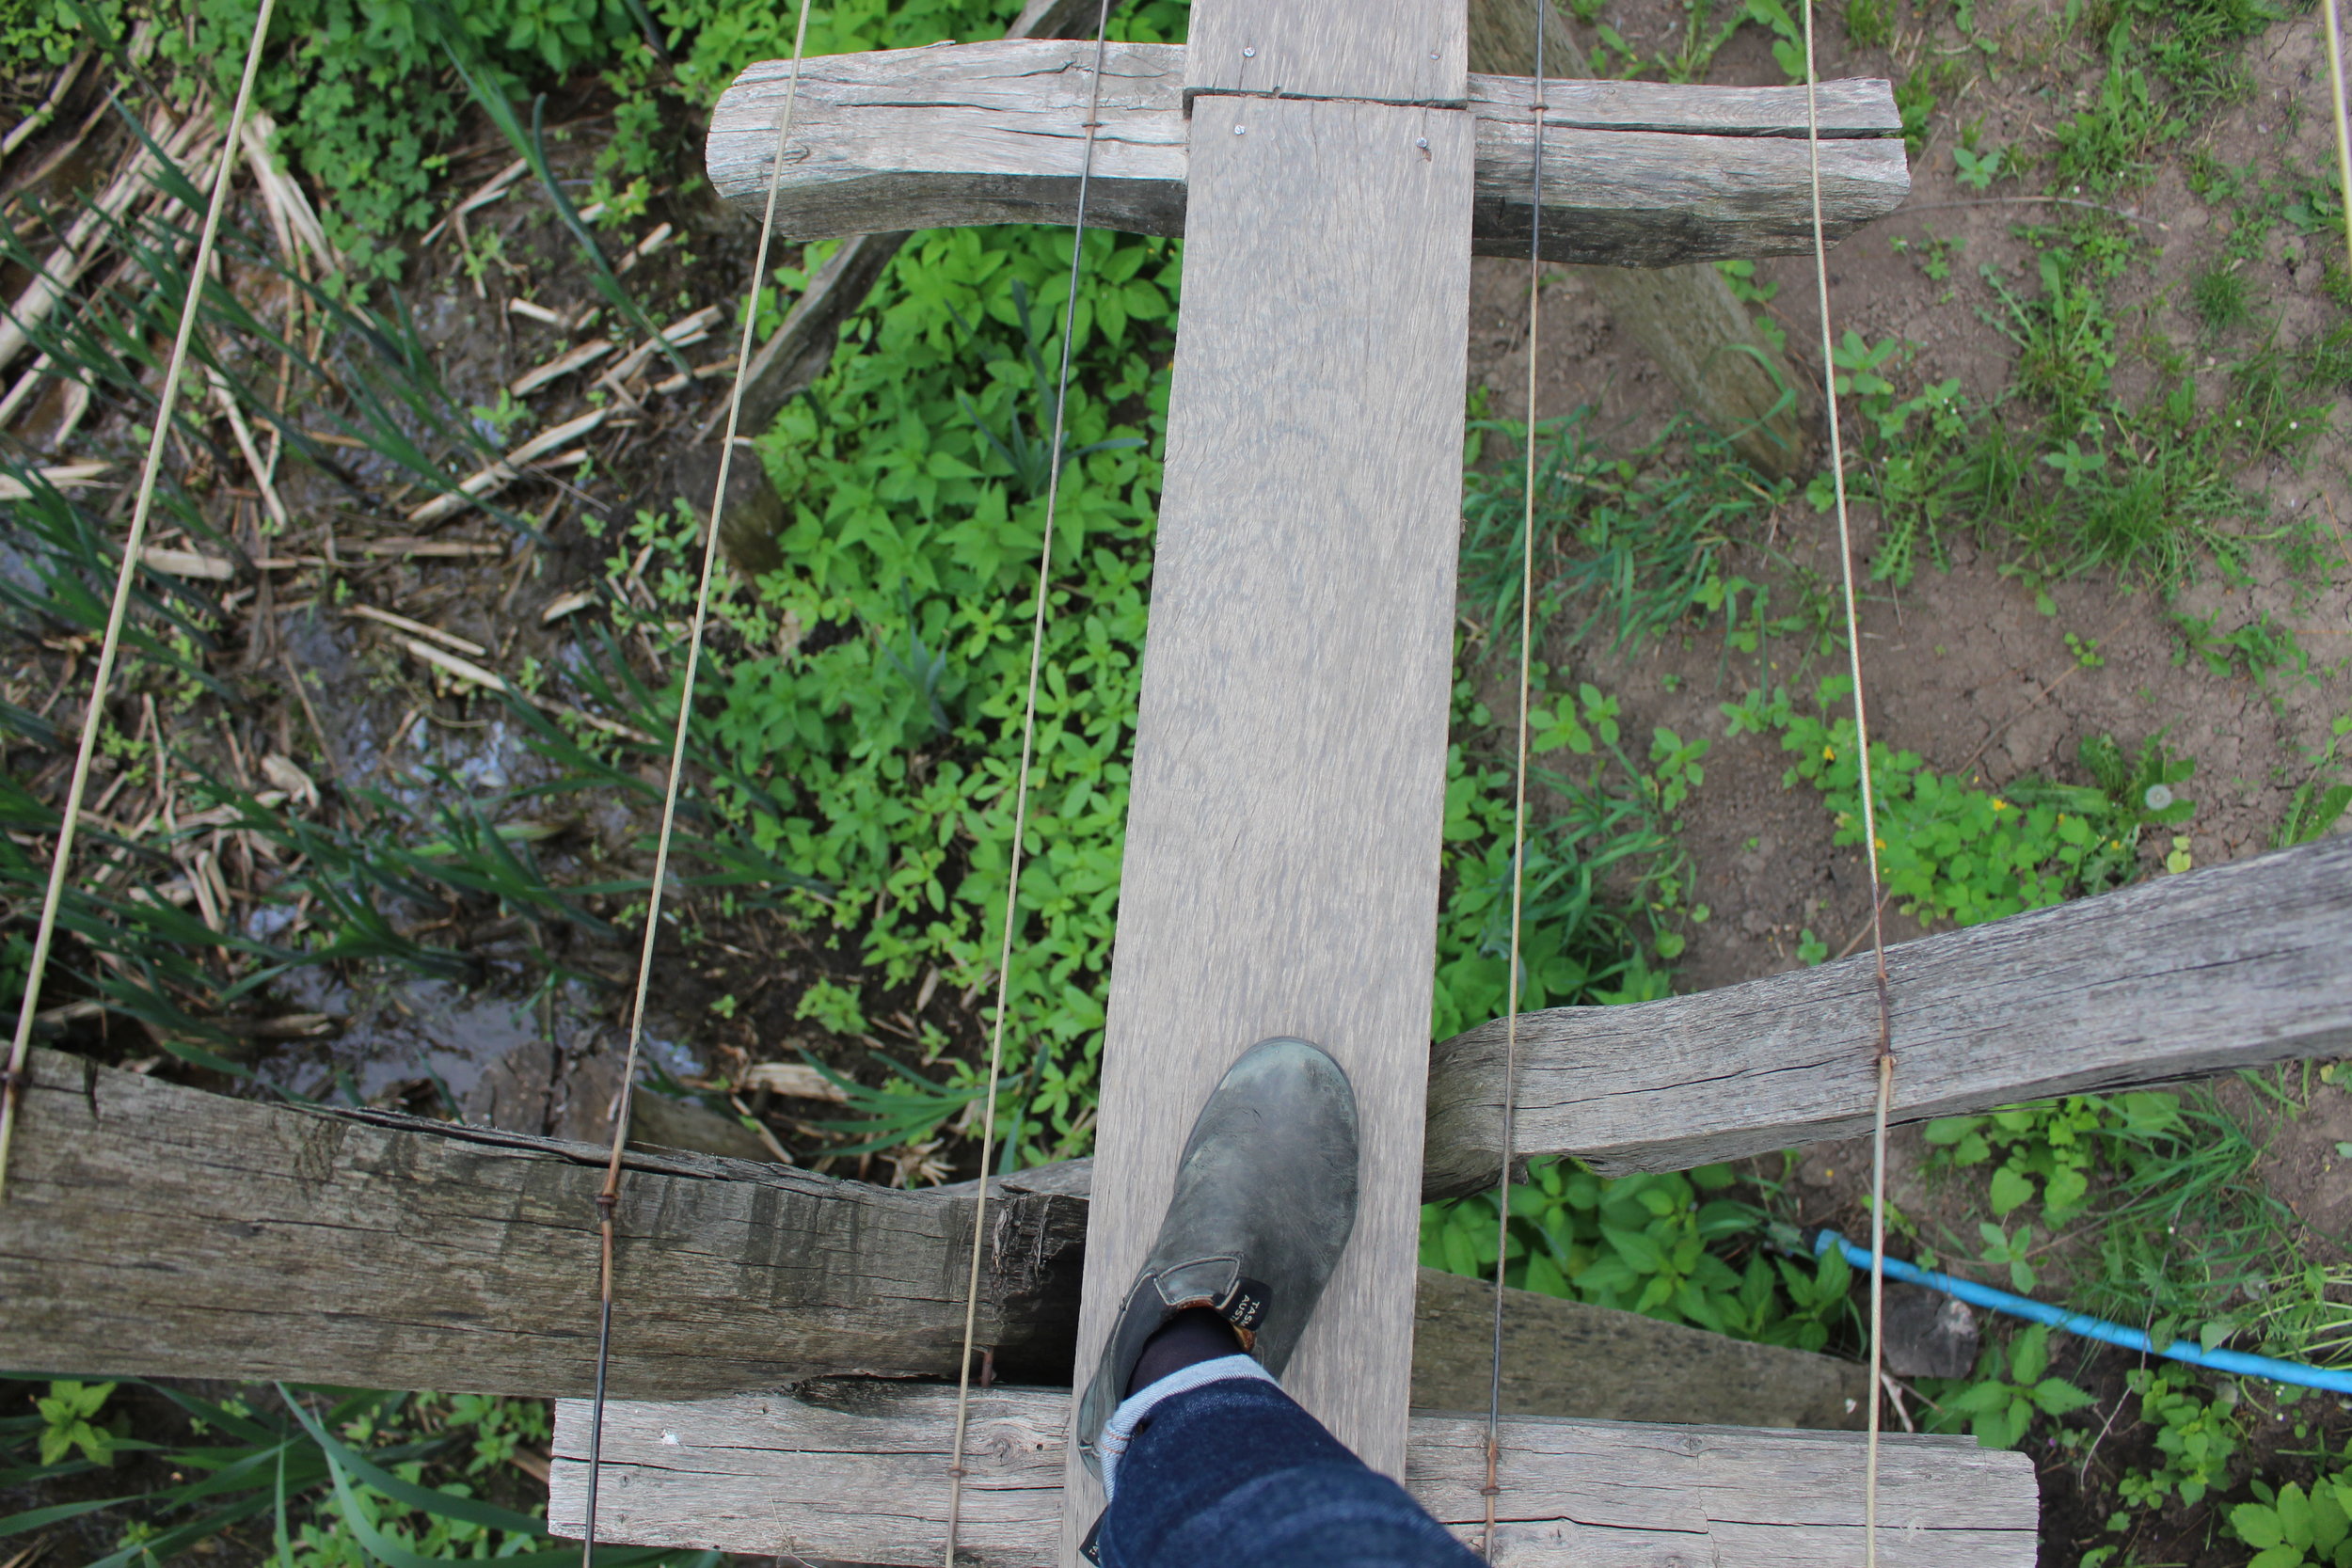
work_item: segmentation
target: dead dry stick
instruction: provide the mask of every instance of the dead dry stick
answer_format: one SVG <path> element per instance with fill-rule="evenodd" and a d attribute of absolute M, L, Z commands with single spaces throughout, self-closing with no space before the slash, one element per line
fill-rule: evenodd
<path fill-rule="evenodd" d="M 550 713 L 571 717 L 605 732 L 650 745 L 661 744 L 656 738 L 637 729 L 559 702 L 530 693 L 483 667 L 412 637 L 403 642 L 408 653 L 465 683 L 506 694 Z"/>
<path fill-rule="evenodd" d="M 233 436 L 277 531 L 283 534 L 290 527 L 290 516 L 275 487 L 269 467 L 264 461 L 224 374 L 215 368 L 209 372 L 215 402 L 230 424 Z"/>
<path fill-rule="evenodd" d="M 415 524 L 432 523 L 455 514 L 518 479 L 524 467 L 599 427 L 610 415 L 610 409 L 596 409 L 550 429 L 524 443 L 500 461 L 483 468 L 462 482 L 456 491 L 441 495 L 410 511 L 407 520 Z"/>
<path fill-rule="evenodd" d="M 10 362 L 28 344 L 30 330 L 43 323 L 66 296 L 97 254 L 96 242 L 108 226 L 151 188 L 147 179 L 155 168 L 155 161 L 143 143 L 124 168 L 71 228 L 0 319 L 0 368 Z M 159 111 L 149 126 L 149 135 L 175 162 L 195 161 L 205 117 L 198 112 L 175 125 L 167 112 Z"/>
<path fill-rule="evenodd" d="M 395 613 L 366 605 L 355 604 L 345 607 L 344 613 L 348 616 L 367 619 L 398 630 L 442 643 L 460 654 L 479 657 L 486 656 L 487 649 L 472 641 Z"/>
<path fill-rule="evenodd" d="M 330 773 L 340 773 L 335 755 L 291 653 L 281 651 L 281 663 Z"/>
<path fill-rule="evenodd" d="M 0 1075 L 0 1199 L 5 1199 L 8 1157 L 24 1085 L 32 1026 L 71 864 L 77 822 L 105 715 L 106 700 L 167 440 L 170 437 L 181 382 L 200 301 L 201 285 L 225 206 L 234 160 L 235 131 L 247 110 L 275 0 L 261 0 L 230 119 L 230 132 L 216 171 L 171 356 L 167 363 L 130 529 L 123 546 L 98 663 L 38 925 L 7 1068 Z"/>
<path fill-rule="evenodd" d="M 89 58 L 88 52 L 77 54 L 69 61 L 40 105 L 0 140 L 0 158 L 10 156 L 27 140 L 54 119 L 56 109 Z"/>

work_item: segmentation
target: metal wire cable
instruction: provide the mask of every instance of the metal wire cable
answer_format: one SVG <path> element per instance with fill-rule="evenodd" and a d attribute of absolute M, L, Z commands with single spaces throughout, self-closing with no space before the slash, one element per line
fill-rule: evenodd
<path fill-rule="evenodd" d="M 1808 147 L 1814 249 L 1843 596 L 1857 747 L 1866 867 L 1868 873 L 1878 1022 L 1871 1201 L 1869 1373 L 1865 1485 L 1865 1568 L 1877 1568 L 1877 1509 L 1882 1417 L 1885 1147 L 1894 1066 L 1872 774 L 1838 406 L 1822 207 L 1813 0 L 1804 0 Z"/>
<path fill-rule="evenodd" d="M 656 954 L 668 863 L 681 785 L 684 757 L 718 552 L 723 506 L 736 449 L 746 370 L 751 360 L 783 169 L 796 102 L 810 11 L 810 0 L 801 1 L 786 96 L 780 114 L 763 218 L 742 321 L 724 435 L 710 507 L 675 731 L 623 1070 L 604 1184 L 596 1196 L 599 1235 L 599 1327 L 590 1433 L 582 1568 L 593 1568 L 603 1424 L 612 1322 L 616 1212 L 652 967 Z"/>
<path fill-rule="evenodd" d="M 1032 635 L 1023 713 L 1022 744 L 1017 774 L 988 1071 L 982 1107 L 979 1178 L 975 1201 L 955 1421 L 949 1467 L 949 1492 L 944 1560 L 945 1568 L 955 1568 L 965 1469 L 963 1463 L 969 1418 L 971 1370 L 977 1325 L 977 1307 L 985 1242 L 989 1177 L 1009 995 L 1009 982 L 1050 586 L 1056 519 L 1063 464 L 1067 404 L 1090 178 L 1095 150 L 1110 0 L 1101 0 L 1073 232 L 1072 252 L 1049 458 L 1048 490 L 1035 587 Z"/>
<path fill-rule="evenodd" d="M 2346 96 L 2342 50 L 2339 0 L 2325 0 L 2324 12 L 2335 122 L 2341 196 L 2344 198 L 2344 218 L 2348 266 L 2352 266 L 2352 121 L 2347 119 Z"/>
<path fill-rule="evenodd" d="M 72 850 L 150 516 L 166 443 L 169 437 L 184 367 L 258 70 L 275 0 L 261 0 L 203 224 L 190 271 L 190 283 L 165 375 L 132 517 L 117 574 L 89 702 L 86 713 L 5 1072 L 0 1072 L 0 1198 L 5 1198 L 8 1158 L 43 979 L 71 864 Z"/>
<path fill-rule="evenodd" d="M 1491 1347 L 1489 1402 L 1486 1428 L 1483 1556 L 1493 1561 L 1498 1509 L 1502 1347 L 1512 1165 L 1515 1148 L 1516 1070 L 1520 988 L 1532 664 L 1534 510 L 1537 474 L 1535 431 L 1540 307 L 1544 86 L 1545 24 L 1551 0 L 1537 0 L 1533 103 L 1534 160 L 1531 179 L 1529 278 L 1529 325 L 1524 450 L 1525 468 L 1518 692 L 1508 970 L 1506 983 L 1505 1045 Z"/>

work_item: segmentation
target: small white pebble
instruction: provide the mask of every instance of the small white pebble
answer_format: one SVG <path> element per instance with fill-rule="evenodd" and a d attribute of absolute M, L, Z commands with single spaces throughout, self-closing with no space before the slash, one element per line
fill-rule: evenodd
<path fill-rule="evenodd" d="M 660 1435 L 660 1440 L 663 1445 L 675 1447 L 681 1446 L 680 1439 L 675 1432 L 663 1431 Z"/>

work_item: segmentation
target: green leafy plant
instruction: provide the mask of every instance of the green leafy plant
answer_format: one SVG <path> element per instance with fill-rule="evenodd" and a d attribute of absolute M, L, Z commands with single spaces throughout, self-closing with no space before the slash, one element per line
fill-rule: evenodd
<path fill-rule="evenodd" d="M 2257 1499 L 2233 1506 L 2228 1515 L 2230 1529 L 2243 1544 L 2256 1550 L 2247 1568 L 2352 1568 L 2352 1468 L 2329 1465 L 2314 1476 L 2308 1489 L 2291 1481 L 2275 1488 L 2259 1478 L 2249 1483 Z"/>
<path fill-rule="evenodd" d="M 1938 1118 L 1928 1123 L 1924 1136 L 1934 1153 L 1928 1166 L 1960 1169 L 1987 1164 L 1991 1171 L 1988 1199 L 1993 1215 L 1998 1219 L 2039 1198 L 2046 1224 L 2061 1227 L 2085 1210 L 2092 1178 L 2104 1159 L 2113 1164 L 2117 1145 L 2174 1132 L 2182 1126 L 2177 1096 L 2143 1091 L 2110 1097 L 2080 1096 L 2006 1108 L 1982 1116 Z"/>
<path fill-rule="evenodd" d="M 2237 1418 L 2238 1388 L 2233 1381 L 2222 1380 L 2208 1399 L 2188 1368 L 2177 1362 L 2161 1362 L 2126 1373 L 2128 1389 L 2140 1397 L 2140 1419 L 2153 1427 L 2158 1462 L 2150 1469 L 2128 1471 L 2118 1483 L 2119 1495 L 2131 1506 L 2154 1509 L 2174 1498 L 2193 1507 L 2211 1490 L 2226 1485 L 2230 1463 L 2238 1449 L 2242 1435 Z"/>
<path fill-rule="evenodd" d="M 2280 672 L 2310 678 L 2311 661 L 2292 628 L 2276 625 L 2267 611 L 2228 632 L 2219 631 L 2220 612 L 2202 617 L 2178 612 L 2171 619 L 2181 640 L 2173 657 L 2176 666 L 2196 659 L 2214 674 L 2224 676 L 2242 673 L 2265 689 Z"/>
<path fill-rule="evenodd" d="M 1536 427 L 1535 545 L 1538 617 L 1573 616 L 1566 633 L 1580 642 L 1605 626 L 1618 647 L 1660 634 L 1697 611 L 1721 608 L 1724 589 L 1723 563 L 1728 542 L 1748 527 L 1762 524 L 1790 487 L 1760 477 L 1716 436 L 1688 426 L 1676 427 L 1632 453 L 1613 457 L 1586 430 L 1590 410 L 1581 409 Z M 1486 463 L 1490 442 L 1518 448 L 1529 433 L 1514 422 L 1474 419 L 1470 423 L 1461 567 L 1462 596 L 1488 628 L 1490 646 L 1508 650 L 1514 641 L 1500 628 L 1515 627 L 1527 502 L 1524 463 Z"/>
<path fill-rule="evenodd" d="M 1506 1282 L 1521 1288 L 1764 1342 L 1819 1351 L 1848 1323 L 1851 1270 L 1836 1249 L 1804 1262 L 1767 1252 L 1767 1223 L 1760 1210 L 1720 1196 L 1735 1180 L 1728 1166 L 1705 1166 L 1690 1172 L 1602 1179 L 1568 1161 L 1531 1161 L 1526 1183 L 1512 1188 Z M 1499 1234 L 1494 1196 L 1484 1195 L 1422 1209 L 1422 1265 L 1475 1277 L 1492 1275 Z"/>
<path fill-rule="evenodd" d="M 523 1448 L 544 1449 L 549 1438 L 549 1406 L 535 1401 L 278 1386 L 213 1401 L 176 1387 L 125 1383 L 147 1393 L 147 1433 L 126 1428 L 110 1441 L 112 1453 L 151 1456 L 149 1473 L 172 1479 L 138 1492 L 41 1506 L 0 1519 L 0 1540 L 30 1533 L 46 1539 L 62 1527 L 88 1533 L 91 1515 L 119 1531 L 117 1549 L 94 1558 L 93 1568 L 133 1568 L 235 1544 L 249 1546 L 256 1521 L 275 1546 L 272 1560 L 302 1568 L 494 1560 L 540 1568 L 577 1559 L 579 1550 L 549 1539 L 536 1500 L 517 1507 L 497 1499 L 500 1492 L 541 1495 L 534 1480 L 520 1488 L 498 1484 Z M 72 1392 L 44 1399 L 40 1416 L 0 1417 L 0 1448 L 16 1484 L 63 1478 L 98 1468 L 82 1438 L 53 1446 L 48 1403 L 61 1397 L 85 1423 L 117 1385 L 50 1385 Z M 716 1568 L 718 1554 L 623 1547 L 597 1554 L 621 1568 Z M 36 1464 L 22 1464 L 36 1436 L 40 1452 Z"/>
<path fill-rule="evenodd" d="M 2172 760 L 2153 739 L 2129 759 L 2109 737 L 2092 737 L 2081 753 L 2097 787 L 2022 782 L 2000 795 L 1931 769 L 1918 754 L 1873 743 L 1881 879 L 1905 910 L 1918 917 L 1970 925 L 2113 886 L 2135 874 L 2142 829 L 2186 820 L 2195 808 L 2171 787 L 2193 772 L 2193 764 Z M 1804 779 L 1820 790 L 1837 823 L 1835 843 L 1860 843 L 1859 760 L 1851 716 L 1821 720 L 1798 711 L 1784 688 L 1768 694 L 1759 688 L 1740 703 L 1724 705 L 1732 733 L 1776 733 L 1796 760 L 1784 776 L 1786 785 Z M 1850 684 L 1843 675 L 1822 681 L 1815 702 L 1823 712 L 1836 713 Z"/>
<path fill-rule="evenodd" d="M 56 1466 L 77 1449 L 92 1465 L 111 1465 L 118 1433 L 97 1423 L 97 1417 L 116 1389 L 117 1384 L 60 1380 L 50 1383 L 47 1394 L 36 1399 L 42 1424 L 39 1437 L 40 1464 Z"/>
<path fill-rule="evenodd" d="M 2309 757 L 2312 772 L 2294 790 L 2286 814 L 2273 842 L 2279 847 L 2315 841 L 2328 833 L 2352 805 L 2352 784 L 2328 781 L 2328 774 L 2336 768 L 2338 752 L 2347 736 L 2352 736 L 2352 713 L 2332 720 L 2328 736 Z"/>
<path fill-rule="evenodd" d="M 1995 1449 L 2014 1449 L 2036 1415 L 2058 1418 L 2091 1405 L 2094 1397 L 2073 1383 L 2049 1373 L 2049 1326 L 2036 1323 L 2018 1333 L 2006 1346 L 1987 1345 L 1975 1380 L 1941 1401 L 1939 1415 L 1946 1423 L 1963 1416 L 1981 1447 Z"/>
<path fill-rule="evenodd" d="M 1955 147 L 1954 153 L 1958 182 L 1976 191 L 1986 191 L 1997 176 L 2008 171 L 2005 150 L 1995 149 L 1980 153 L 1966 147 Z"/>

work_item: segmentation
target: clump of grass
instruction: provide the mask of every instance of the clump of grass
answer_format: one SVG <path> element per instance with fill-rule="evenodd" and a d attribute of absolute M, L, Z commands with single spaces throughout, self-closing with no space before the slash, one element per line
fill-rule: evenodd
<path fill-rule="evenodd" d="M 1540 615 L 1577 615 L 1570 636 L 1580 641 L 1606 625 L 1614 646 L 1658 634 L 1693 612 L 1717 603 L 1726 545 L 1759 526 L 1793 486 L 1762 477 L 1740 461 L 1727 444 L 1693 426 L 1678 425 L 1632 453 L 1612 457 L 1585 431 L 1586 408 L 1536 427 L 1535 535 Z M 1489 467 L 1480 461 L 1486 440 L 1498 437 L 1518 451 L 1525 427 L 1502 421 L 1472 420 L 1472 468 L 1466 479 L 1461 578 L 1464 598 L 1486 610 L 1490 628 L 1515 626 L 1525 514 L 1526 476 L 1524 462 L 1507 457 Z M 1497 635 L 1494 647 L 1516 641 Z"/>
<path fill-rule="evenodd" d="M 2106 397 L 2117 360 L 2115 322 L 2079 257 L 2072 251 L 2053 248 L 2041 253 L 2037 268 L 2041 293 L 2022 296 L 1989 264 L 1979 270 L 2004 309 L 1992 323 L 2019 351 L 2015 386 L 2021 394 L 2046 406 L 2054 432 L 2075 433 Z"/>
<path fill-rule="evenodd" d="M 0 1452 L 11 1485 L 106 1481 L 103 1497 L 30 1510 L 0 1522 L 0 1539 L 29 1533 L 87 1552 L 92 1568 L 125 1568 L 229 1551 L 251 1554 L 256 1535 L 276 1544 L 268 1560 L 294 1564 L 556 1559 L 565 1548 L 547 1535 L 540 1482 L 551 1434 L 549 1405 L 539 1400 L 269 1386 L 246 1387 L 216 1400 L 161 1384 L 4 1378 L 7 1410 L 35 1412 L 0 1416 Z M 598 1560 L 628 1568 L 716 1568 L 719 1553 L 621 1546 L 598 1551 Z"/>
<path fill-rule="evenodd" d="M 1859 48 L 1883 48 L 1892 42 L 1894 23 L 1891 0 L 1848 0 L 1844 19 L 1844 25 L 1848 40 Z"/>
<path fill-rule="evenodd" d="M 2220 332 L 2242 326 L 2251 319 L 2252 310 L 2248 283 L 2242 272 L 2233 266 L 2216 266 L 2201 271 L 2189 282 L 2190 308 L 2210 331 Z"/>

